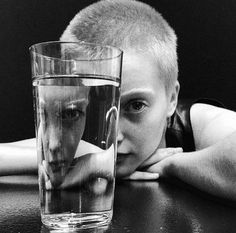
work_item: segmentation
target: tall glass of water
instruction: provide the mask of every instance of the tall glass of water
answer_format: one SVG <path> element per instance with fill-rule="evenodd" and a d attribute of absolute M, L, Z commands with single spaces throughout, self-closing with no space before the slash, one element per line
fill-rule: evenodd
<path fill-rule="evenodd" d="M 39 187 L 42 223 L 52 229 L 81 229 L 108 225 L 112 219 L 115 182 L 116 142 L 120 93 L 122 58 L 122 51 L 114 47 L 78 42 L 62 42 L 56 41 L 36 44 L 30 47 L 35 119 L 35 124 L 37 144 Z"/>

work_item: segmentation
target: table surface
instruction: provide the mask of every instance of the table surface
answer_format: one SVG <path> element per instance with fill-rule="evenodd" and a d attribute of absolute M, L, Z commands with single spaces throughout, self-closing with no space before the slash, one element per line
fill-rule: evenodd
<path fill-rule="evenodd" d="M 221 233 L 236 232 L 236 207 L 235 203 L 215 198 L 209 195 L 200 192 L 184 184 L 173 181 L 162 180 L 158 182 L 141 182 L 127 181 L 117 182 L 116 186 L 114 206 L 114 214 L 112 222 L 107 229 L 101 229 L 87 230 L 82 232 L 104 232 L 151 233 L 155 232 L 168 233 L 176 232 L 187 233 L 189 232 L 200 233 L 204 232 L 209 233 Z M 11 177 L 0 177 L 0 233 L 9 233 L 47 233 L 51 232 L 41 224 L 39 209 L 39 201 L 37 180 L 37 176 L 13 176 Z"/>

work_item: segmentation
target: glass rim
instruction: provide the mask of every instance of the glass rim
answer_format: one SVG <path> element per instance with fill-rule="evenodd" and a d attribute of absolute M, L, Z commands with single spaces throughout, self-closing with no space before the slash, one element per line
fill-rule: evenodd
<path fill-rule="evenodd" d="M 118 54 L 115 55 L 107 58 L 101 59 L 92 59 L 89 61 L 103 60 L 107 60 L 117 58 L 121 56 L 122 56 L 123 52 L 124 51 L 119 48 L 114 46 L 107 45 L 103 45 L 98 43 L 93 43 L 82 41 L 60 41 L 54 40 L 56 41 L 49 41 L 41 42 L 33 44 L 29 47 L 29 51 L 34 53 L 40 56 L 46 57 L 50 57 L 51 56 L 44 55 L 39 53 L 35 51 L 33 51 L 34 49 L 35 48 L 41 45 L 59 44 L 70 44 L 85 45 L 97 47 L 101 47 L 114 50 L 117 51 Z M 68 61 L 72 60 L 79 61 L 88 61 L 90 60 L 82 59 L 70 59 L 66 61 Z M 58 58 L 53 58 L 56 59 Z"/>

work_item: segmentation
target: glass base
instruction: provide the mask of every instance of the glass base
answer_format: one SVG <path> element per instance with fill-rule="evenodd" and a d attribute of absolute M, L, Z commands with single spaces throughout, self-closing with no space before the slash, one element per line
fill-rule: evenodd
<path fill-rule="evenodd" d="M 104 211 L 106 212 L 86 213 L 73 213 L 55 214 L 43 215 L 41 216 L 42 222 L 45 226 L 51 229 L 58 230 L 60 230 L 68 232 L 72 232 L 81 229 L 86 229 L 99 227 L 106 226 L 111 222 L 113 212 L 111 211 Z"/>

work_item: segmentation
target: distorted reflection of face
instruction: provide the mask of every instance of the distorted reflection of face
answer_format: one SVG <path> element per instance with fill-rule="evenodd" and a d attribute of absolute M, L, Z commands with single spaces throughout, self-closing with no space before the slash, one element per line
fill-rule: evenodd
<path fill-rule="evenodd" d="M 53 186 L 56 187 L 61 184 L 73 160 L 76 150 L 84 131 L 86 119 L 86 110 L 88 103 L 88 88 L 81 86 L 39 86 L 38 95 L 39 93 L 39 128 L 41 131 L 41 135 L 42 151 L 45 162 L 45 170 Z"/>

